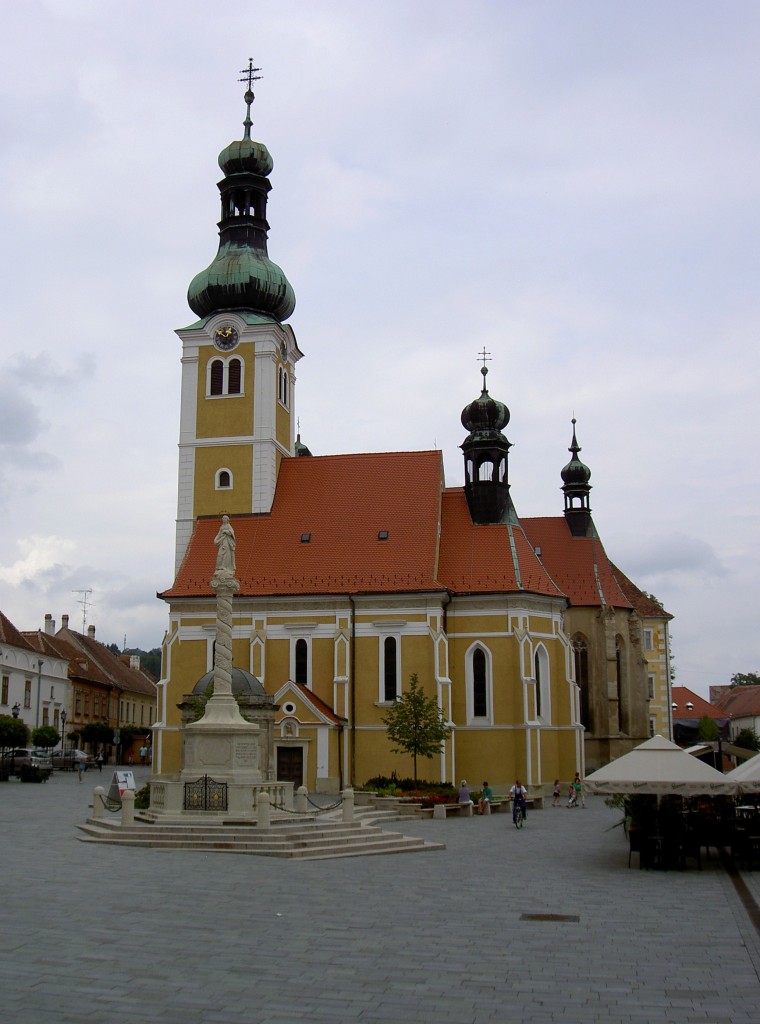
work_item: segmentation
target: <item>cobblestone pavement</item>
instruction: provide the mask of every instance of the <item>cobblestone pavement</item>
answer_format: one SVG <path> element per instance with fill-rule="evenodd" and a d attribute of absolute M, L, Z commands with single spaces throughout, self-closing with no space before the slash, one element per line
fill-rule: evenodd
<path fill-rule="evenodd" d="M 703 872 L 649 872 L 627 867 L 628 852 L 615 812 L 593 797 L 586 809 L 551 808 L 531 813 L 523 831 L 515 830 L 508 815 L 391 824 L 392 828 L 446 842 L 446 851 L 302 863 L 235 855 L 141 850 L 79 843 L 75 825 L 84 821 L 94 785 L 111 780 L 108 768 L 79 784 L 75 775 L 58 772 L 46 785 L 0 784 L 3 926 L 0 933 L 0 1023 L 48 1020 L 61 1024 L 281 1024 L 360 1022 L 371 1024 L 512 1024 L 670 1022 L 704 1024 L 760 1023 L 760 942 L 734 886 L 716 858 L 706 861 Z M 525 921 L 524 913 L 575 916 L 578 921 Z M 757 899 L 760 879 L 744 876 Z M 137 768 L 138 786 L 147 771 Z"/>

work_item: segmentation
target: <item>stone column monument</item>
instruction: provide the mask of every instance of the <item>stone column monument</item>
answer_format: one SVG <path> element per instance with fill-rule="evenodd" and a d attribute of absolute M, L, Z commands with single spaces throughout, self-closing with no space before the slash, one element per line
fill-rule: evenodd
<path fill-rule="evenodd" d="M 227 784 L 227 814 L 238 816 L 251 816 L 254 810 L 254 785 L 263 781 L 259 765 L 260 727 L 243 719 L 232 691 L 232 602 L 241 585 L 236 577 L 235 534 L 226 514 L 214 542 L 218 548 L 216 568 L 210 583 L 216 594 L 216 628 L 214 658 L 213 694 L 207 702 L 203 718 L 185 727 L 183 762 L 180 778 L 182 784 L 194 782 L 201 776 L 208 776 L 216 783 Z"/>

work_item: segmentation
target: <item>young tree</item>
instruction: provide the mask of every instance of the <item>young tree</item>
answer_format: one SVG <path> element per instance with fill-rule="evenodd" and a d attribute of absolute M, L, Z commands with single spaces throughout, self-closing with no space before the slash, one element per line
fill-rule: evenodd
<path fill-rule="evenodd" d="M 52 726 L 48 725 L 38 727 L 33 730 L 31 736 L 32 744 L 36 747 L 47 749 L 55 747 L 58 743 L 60 739 L 60 735 L 57 729 Z"/>
<path fill-rule="evenodd" d="M 417 673 L 411 676 L 410 689 L 399 697 L 388 711 L 383 721 L 388 737 L 392 744 L 392 753 L 411 753 L 413 760 L 415 785 L 417 781 L 417 756 L 430 759 L 441 750 L 443 742 L 449 737 L 451 730 L 445 723 L 442 712 L 434 698 L 426 698 L 423 688 L 419 686 Z"/>
<path fill-rule="evenodd" d="M 26 745 L 29 734 L 28 728 L 22 720 L 9 715 L 0 714 L 0 750 L 15 747 L 22 747 Z"/>
<path fill-rule="evenodd" d="M 719 739 L 720 733 L 718 726 L 712 718 L 706 715 L 699 720 L 698 727 L 698 733 L 701 740 L 708 742 L 713 742 Z"/>

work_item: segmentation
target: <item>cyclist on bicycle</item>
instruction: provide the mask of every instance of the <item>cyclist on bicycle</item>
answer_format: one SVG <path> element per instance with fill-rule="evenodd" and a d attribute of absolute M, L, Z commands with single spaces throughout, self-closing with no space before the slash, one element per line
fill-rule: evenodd
<path fill-rule="evenodd" d="M 518 778 L 510 790 L 510 798 L 513 802 L 513 821 L 516 822 L 519 813 L 524 821 L 527 816 L 527 807 L 526 805 L 527 791 Z"/>

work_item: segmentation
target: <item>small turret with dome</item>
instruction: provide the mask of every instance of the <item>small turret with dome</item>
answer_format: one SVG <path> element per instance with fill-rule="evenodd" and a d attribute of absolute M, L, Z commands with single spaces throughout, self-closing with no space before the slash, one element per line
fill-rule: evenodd
<path fill-rule="evenodd" d="M 576 437 L 576 418 L 572 417 L 573 432 L 571 445 L 568 450 L 573 458 L 563 467 L 561 474 L 563 485 L 565 508 L 564 512 L 566 520 L 573 536 L 592 536 L 594 530 L 589 500 L 591 470 L 577 456 L 581 450 Z"/>
<path fill-rule="evenodd" d="M 286 320 L 295 309 L 295 295 L 283 271 L 267 257 L 268 223 L 266 219 L 267 195 L 271 188 L 268 177 L 273 167 L 273 161 L 265 145 L 251 139 L 251 107 L 254 100 L 252 84 L 260 78 L 251 60 L 241 79 L 249 85 L 245 93 L 246 113 L 243 138 L 229 144 L 219 155 L 219 165 L 225 176 L 218 186 L 221 194 L 221 219 L 219 223 L 219 250 L 213 262 L 193 279 L 188 290 L 188 304 L 200 319 L 222 311 L 252 312 L 279 322 Z"/>
<path fill-rule="evenodd" d="M 470 432 L 461 446 L 465 462 L 465 494 L 473 523 L 480 524 L 493 524 L 507 521 L 512 508 L 509 492 L 508 471 L 508 454 L 511 444 L 501 431 L 509 422 L 510 414 L 506 405 L 492 398 L 489 394 L 486 386 L 488 353 L 484 349 L 479 357 L 484 361 L 481 370 L 483 381 L 481 395 L 463 409 L 461 416 L 462 425 Z"/>

